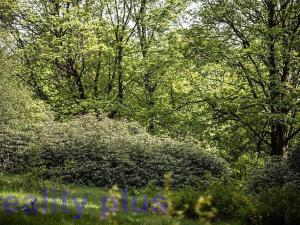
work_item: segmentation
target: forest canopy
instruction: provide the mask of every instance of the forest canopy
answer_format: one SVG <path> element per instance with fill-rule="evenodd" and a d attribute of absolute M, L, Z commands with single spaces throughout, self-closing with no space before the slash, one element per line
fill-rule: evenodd
<path fill-rule="evenodd" d="M 155 134 L 166 134 L 178 138 L 192 137 L 198 140 L 210 142 L 227 151 L 240 152 L 265 152 L 272 155 L 284 155 L 300 130 L 299 125 L 299 1 L 223 1 L 219 0 L 193 1 L 170 0 L 166 1 L 134 1 L 130 0 L 110 1 L 30 1 L 22 0 L 16 1 L 2 0 L 0 11 L 2 54 L 13 58 L 13 74 L 29 86 L 37 97 L 50 105 L 57 120 L 62 120 L 89 113 L 106 114 L 111 118 L 124 118 L 137 121 L 146 126 L 149 132 Z"/>

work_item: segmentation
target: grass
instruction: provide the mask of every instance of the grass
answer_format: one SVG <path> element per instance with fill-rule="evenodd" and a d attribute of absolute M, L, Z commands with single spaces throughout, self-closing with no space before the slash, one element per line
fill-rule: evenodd
<path fill-rule="evenodd" d="M 109 190 L 105 189 L 75 185 L 63 185 L 59 183 L 49 182 L 41 182 L 33 177 L 28 176 L 6 175 L 0 174 L 0 203 L 2 207 L 0 209 L 0 225 L 69 225 L 73 224 L 78 225 L 106 224 L 123 225 L 133 224 L 139 225 L 143 224 L 148 225 L 155 225 L 172 224 L 189 225 L 200 224 L 194 220 L 177 219 L 166 215 L 160 215 L 149 213 L 136 214 L 130 210 L 127 214 L 122 210 L 120 206 L 118 211 L 104 220 L 100 219 L 102 209 L 101 204 L 101 200 L 102 196 L 108 195 Z M 38 213 L 35 215 L 26 215 L 21 209 L 16 213 L 12 213 L 8 214 L 3 207 L 4 198 L 10 195 L 13 195 L 17 197 L 19 201 L 19 207 L 29 202 L 22 199 L 25 197 L 31 195 L 37 197 L 37 203 Z M 47 210 L 47 214 L 42 214 L 42 192 L 41 190 L 45 188 L 49 190 L 56 188 L 58 193 L 57 210 L 54 215 L 51 211 L 54 197 L 50 190 L 49 192 Z M 83 196 L 87 196 L 88 201 L 81 218 L 77 220 L 73 220 L 73 216 L 77 214 L 71 198 L 74 194 L 78 198 L 78 202 L 81 203 Z M 70 211 L 70 214 L 64 214 L 62 211 L 62 204 L 61 195 L 63 190 L 67 190 L 69 197 L 68 196 L 67 206 Z M 154 191 L 149 192 L 149 190 L 130 191 L 129 203 L 131 202 L 133 194 L 138 194 L 140 202 L 141 200 L 142 194 L 148 193 L 154 195 Z M 129 204 L 129 209 L 131 208 L 131 204 Z M 155 193 L 158 195 L 161 193 Z"/>

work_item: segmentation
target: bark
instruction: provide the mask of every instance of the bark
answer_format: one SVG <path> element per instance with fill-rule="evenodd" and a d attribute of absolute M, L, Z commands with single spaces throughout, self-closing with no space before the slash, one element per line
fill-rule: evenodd
<path fill-rule="evenodd" d="M 274 123 L 276 124 L 272 125 L 271 132 L 271 155 L 274 156 L 283 156 L 286 151 L 287 151 L 288 147 L 288 145 L 287 130 L 285 125 L 281 123 Z"/>
<path fill-rule="evenodd" d="M 119 46 L 118 47 L 118 69 L 117 67 L 118 73 L 118 98 L 119 104 L 122 104 L 123 102 L 123 95 L 124 97 L 123 88 L 123 66 L 122 68 L 123 60 L 123 47 Z"/>
<path fill-rule="evenodd" d="M 123 104 L 123 99 L 124 95 L 123 90 L 123 70 L 122 66 L 123 60 L 123 48 L 120 44 L 118 47 L 117 45 L 116 57 L 115 66 L 116 68 L 114 73 L 118 75 L 118 88 L 117 101 L 118 106 L 114 109 L 113 109 L 109 115 L 109 118 L 115 118 L 119 113 L 121 104 Z"/>
<path fill-rule="evenodd" d="M 147 110 L 149 114 L 148 123 L 148 127 L 147 129 L 149 133 L 154 133 L 155 129 L 154 115 L 153 115 L 152 111 L 155 105 L 154 97 L 154 93 L 157 85 L 153 85 L 151 81 L 151 74 L 149 73 L 145 73 L 144 76 L 144 84 L 146 92 L 146 98 Z M 148 48 L 147 37 L 145 21 L 146 7 L 146 0 L 142 0 L 139 12 L 139 17 L 137 23 L 138 32 L 139 36 L 142 55 L 142 56 L 145 62 L 147 58 Z"/>
<path fill-rule="evenodd" d="M 81 77 L 79 76 L 77 76 L 76 80 L 76 84 L 78 88 L 79 96 L 80 99 L 84 99 L 86 98 L 85 96 L 85 92 L 84 87 L 82 83 Z"/>
<path fill-rule="evenodd" d="M 96 97 L 97 98 L 99 94 L 98 85 L 100 79 L 101 65 L 101 51 L 99 51 L 99 57 L 97 65 L 95 78 L 94 81 L 94 97 Z"/>
<path fill-rule="evenodd" d="M 276 20 L 275 16 L 276 10 L 276 6 L 274 1 L 268 1 L 268 22 L 269 40 L 268 47 L 269 55 L 268 59 L 269 63 L 269 75 L 270 83 L 269 87 L 270 93 L 270 106 L 272 115 L 277 117 L 272 121 L 271 128 L 271 155 L 282 156 L 287 151 L 288 145 L 288 139 L 287 135 L 288 127 L 285 122 L 284 118 L 286 117 L 286 111 L 283 107 L 284 103 L 283 101 L 284 97 L 284 93 L 281 89 L 282 83 L 280 74 L 277 68 L 276 50 L 275 47 L 276 37 L 274 33 L 274 29 L 276 26 Z"/>

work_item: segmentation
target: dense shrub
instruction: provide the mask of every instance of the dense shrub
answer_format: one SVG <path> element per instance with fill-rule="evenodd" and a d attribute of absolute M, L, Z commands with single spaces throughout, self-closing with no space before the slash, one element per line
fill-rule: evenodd
<path fill-rule="evenodd" d="M 276 158 L 273 157 L 266 163 L 264 167 L 255 170 L 249 184 L 249 190 L 253 192 L 252 204 L 255 208 L 256 213 L 259 223 L 252 222 L 252 224 L 277 225 L 295 225 L 300 223 L 300 217 L 298 212 L 300 211 L 300 197 L 299 166 L 298 149 L 289 154 L 288 159 Z"/>
<path fill-rule="evenodd" d="M 240 186 L 239 182 L 235 181 L 231 181 L 227 183 L 221 180 L 213 181 L 207 189 L 206 193 L 212 196 L 212 205 L 218 209 L 217 219 L 224 221 L 223 220 L 233 219 L 237 220 L 238 219 L 246 214 L 251 217 L 252 220 L 256 216 L 252 212 L 250 200 L 250 196 L 246 194 L 242 187 Z"/>
<path fill-rule="evenodd" d="M 273 189 L 268 189 L 260 192 L 259 194 L 255 195 L 255 202 L 254 202 L 256 209 L 257 214 L 259 218 L 259 224 L 270 225 L 296 225 L 300 224 L 300 213 L 299 215 L 300 207 L 300 192 L 294 189 L 284 188 L 271 188 Z"/>
<path fill-rule="evenodd" d="M 300 172 L 300 146 L 299 146 L 292 151 L 290 153 L 288 156 L 288 161 L 289 167 L 293 172 L 298 174 L 299 176 Z"/>
<path fill-rule="evenodd" d="M 149 182 L 153 182 L 157 185 L 162 185 L 163 175 L 169 172 L 174 172 L 174 187 L 181 187 L 186 184 L 193 185 L 207 172 L 217 176 L 224 172 L 226 166 L 223 161 L 205 152 L 199 146 L 167 139 L 160 139 L 147 134 L 138 124 L 100 118 L 100 122 L 92 116 L 83 117 L 67 122 L 54 122 L 43 103 L 32 98 L 32 93 L 10 75 L 6 66 L 2 65 L 5 70 L 0 70 L 0 109 L 0 171 L 14 173 L 28 172 L 36 167 L 46 167 L 45 178 L 54 179 L 70 183 L 74 182 L 102 186 L 109 186 L 117 184 L 123 187 L 139 187 L 146 186 Z"/>
<path fill-rule="evenodd" d="M 289 185 L 293 187 L 294 188 L 298 189 L 300 192 L 300 146 L 293 151 L 291 151 L 288 157 L 288 166 L 291 172 L 292 176 L 292 180 Z"/>
<path fill-rule="evenodd" d="M 215 218 L 215 222 L 220 221 L 239 221 L 239 224 L 248 225 L 296 225 L 300 224 L 300 191 L 289 186 L 283 187 L 266 188 L 255 193 L 247 191 L 241 183 L 235 180 L 229 180 L 225 179 L 212 179 L 204 192 L 202 192 L 196 189 L 186 188 L 174 195 L 173 205 L 176 210 L 183 210 L 185 218 L 197 218 L 197 215 L 195 211 L 195 203 L 200 196 L 212 196 L 212 206 L 218 210 Z"/>
<path fill-rule="evenodd" d="M 1 60 L 2 69 L 0 73 L 1 82 L 0 89 L 0 171 L 12 173 L 24 173 L 36 168 L 42 167 L 46 168 L 44 175 L 47 178 L 62 181 L 69 183 L 73 182 L 101 186 L 110 186 L 114 184 L 124 187 L 140 187 L 145 186 L 150 182 L 161 186 L 164 174 L 173 171 L 174 187 L 182 187 L 186 184 L 193 185 L 207 172 L 217 176 L 225 171 L 226 166 L 223 161 L 205 152 L 198 146 L 192 144 L 179 142 L 168 139 L 160 139 L 147 134 L 138 124 L 106 119 L 102 117 L 100 122 L 92 116 L 83 117 L 64 123 L 54 122 L 43 103 L 32 98 L 32 93 L 13 77 L 7 65 Z"/>
<path fill-rule="evenodd" d="M 172 202 L 174 210 L 178 212 L 182 212 L 182 213 L 185 218 L 194 219 L 198 218 L 198 215 L 195 209 L 197 202 L 201 195 L 201 192 L 200 192 L 196 189 L 187 186 L 183 189 L 175 194 L 174 195 Z"/>
<path fill-rule="evenodd" d="M 258 192 L 266 189 L 278 187 L 292 186 L 295 188 L 300 188 L 300 187 L 297 183 L 298 177 L 297 173 L 294 172 L 290 166 L 288 161 L 287 160 L 276 157 L 272 157 L 265 165 L 264 167 L 255 169 L 252 173 L 251 182 L 250 180 L 249 186 L 250 190 Z"/>
<path fill-rule="evenodd" d="M 34 152 L 29 150 L 29 146 L 31 142 L 31 137 L 27 135 L 27 134 L 23 132 L 11 131 L 8 130 L 4 131 L 0 132 L 0 170 L 10 173 L 22 173 L 28 171 L 29 167 L 33 165 L 30 162 L 34 161 L 32 156 Z"/>
<path fill-rule="evenodd" d="M 46 166 L 46 172 L 45 176 L 49 179 L 55 178 L 68 183 L 72 182 L 93 185 L 105 187 L 117 184 L 122 187 L 141 187 L 146 186 L 149 182 L 153 182 L 157 185 L 162 185 L 164 173 L 173 172 L 173 187 L 182 187 L 187 184 L 192 185 L 206 173 L 210 173 L 216 176 L 220 175 L 226 171 L 226 164 L 221 160 L 205 152 L 197 146 L 190 144 L 167 139 L 160 139 L 149 135 L 140 127 L 134 123 L 130 123 L 105 119 L 98 121 L 92 117 L 82 117 L 82 118 L 64 123 L 49 123 L 39 135 L 39 146 L 42 164 Z"/>
<path fill-rule="evenodd" d="M 45 121 L 52 119 L 51 114 L 47 109 L 46 105 L 41 102 L 32 98 L 32 92 L 13 76 L 16 70 L 12 71 L 7 59 L 3 60 L 3 55 L 0 54 L 0 64 L 1 68 L 0 73 L 0 150 L 0 170 L 12 173 L 26 172 L 31 168 L 36 161 L 36 153 L 33 146 L 35 142 L 36 134 Z"/>
<path fill-rule="evenodd" d="M 280 187 L 266 187 L 255 192 L 249 192 L 249 191 L 243 181 L 238 181 L 227 176 L 219 178 L 212 177 L 208 179 L 208 185 L 206 185 L 205 190 L 197 188 L 186 188 L 175 194 L 174 193 L 173 202 L 174 209 L 182 211 L 185 218 L 197 218 L 197 214 L 195 211 L 195 204 L 200 196 L 212 196 L 212 206 L 218 210 L 215 219 L 214 217 L 215 222 L 222 221 L 227 221 L 231 224 L 232 221 L 239 221 L 239 224 L 248 225 L 295 225 L 300 224 L 300 191 L 292 186 L 291 185 L 287 185 Z"/>
<path fill-rule="evenodd" d="M 223 221 L 240 221 L 241 224 L 248 225 L 298 225 L 300 222 L 299 209 L 300 211 L 300 192 L 294 189 L 291 189 L 287 187 L 281 187 L 265 189 L 257 193 L 250 193 L 237 187 L 233 184 L 221 185 L 214 184 L 206 191 L 211 194 L 213 198 L 213 206 L 218 208 L 217 219 Z"/>

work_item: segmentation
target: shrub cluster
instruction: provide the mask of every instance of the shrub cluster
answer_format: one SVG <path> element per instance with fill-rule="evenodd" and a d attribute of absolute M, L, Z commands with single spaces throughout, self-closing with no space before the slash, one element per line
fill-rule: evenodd
<path fill-rule="evenodd" d="M 199 218 L 195 210 L 195 205 L 199 196 L 212 196 L 212 206 L 218 210 L 215 219 L 214 217 L 215 222 L 221 221 L 230 224 L 253 225 L 261 224 L 266 225 L 298 225 L 300 221 L 300 216 L 299 212 L 300 208 L 300 191 L 291 187 L 278 187 L 266 188 L 258 192 L 249 192 L 241 182 L 234 180 L 215 179 L 211 180 L 205 191 L 201 192 L 197 189 L 187 187 L 174 195 L 173 201 L 173 205 L 176 210 L 183 211 L 184 218 Z M 235 223 L 232 221 L 239 221 Z"/>
<path fill-rule="evenodd" d="M 44 167 L 44 176 L 48 179 L 53 179 L 67 183 L 75 183 L 99 186 L 100 187 L 109 187 L 115 184 L 119 185 L 120 187 L 137 188 L 146 186 L 150 182 L 160 186 L 163 184 L 163 175 L 169 172 L 173 172 L 173 187 L 182 187 L 185 185 L 194 185 L 205 173 L 210 173 L 215 176 L 219 176 L 226 171 L 226 164 L 220 159 L 205 152 L 197 145 L 166 139 L 154 137 L 148 134 L 140 127 L 137 124 L 103 118 L 100 121 L 91 116 L 86 116 L 65 123 L 51 122 L 45 125 L 43 129 L 35 136 L 34 152 L 38 152 L 39 158 L 38 162 L 29 163 L 32 159 L 28 156 L 28 152 L 18 154 L 18 151 L 8 148 L 4 151 L 1 151 L 2 157 L 6 159 L 6 166 L 1 168 L 9 172 L 20 172 L 14 170 L 16 164 L 23 165 L 27 168 L 24 164 L 20 164 L 19 160 L 32 164 L 38 165 Z"/>
<path fill-rule="evenodd" d="M 20 81 L 13 76 L 14 72 L 6 65 L 6 61 L 0 59 L 1 63 L 0 78 L 1 82 L 0 83 L 0 170 L 11 173 L 16 173 L 25 172 L 32 168 L 32 163 L 36 162 L 36 153 L 33 146 L 35 142 L 36 134 L 46 121 L 52 120 L 52 116 L 46 105 L 41 101 L 32 98 L 32 94 L 30 90 L 23 85 Z"/>
<path fill-rule="evenodd" d="M 251 191 L 259 192 L 266 189 L 275 188 L 281 188 L 288 187 L 300 190 L 300 181 L 299 160 L 299 156 L 300 150 L 295 150 L 289 155 L 288 159 L 282 159 L 278 157 L 273 157 L 269 159 L 266 163 L 264 167 L 256 169 L 253 171 L 251 179 L 249 183 L 249 187 Z"/>
<path fill-rule="evenodd" d="M 218 210 L 217 216 L 220 221 L 240 221 L 241 224 L 250 225 L 255 225 L 259 224 L 268 225 L 295 225 L 299 224 L 300 220 L 299 212 L 300 208 L 300 191 L 292 188 L 293 187 L 279 187 L 267 188 L 256 193 L 246 191 L 237 186 L 237 182 L 225 185 L 220 183 L 218 184 L 214 184 L 206 191 L 213 196 L 213 204 Z"/>
<path fill-rule="evenodd" d="M 13 173 L 18 174 L 22 173 L 27 172 L 32 168 L 37 160 L 38 155 L 30 146 L 33 142 L 32 136 L 29 132 L 6 129 L 2 129 L 0 133 L 0 170 L 9 173 Z"/>

